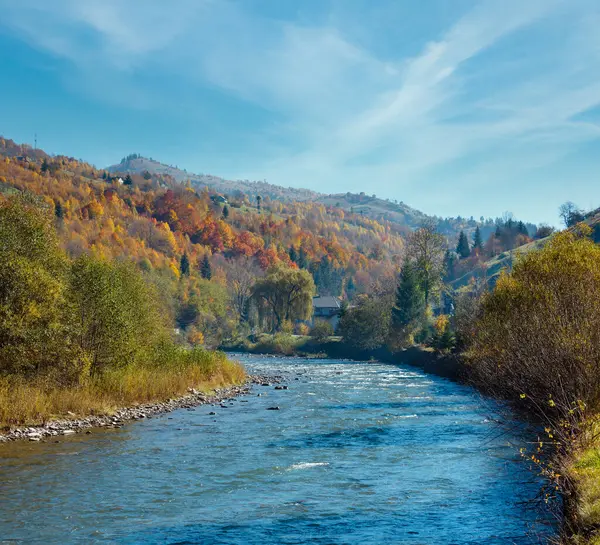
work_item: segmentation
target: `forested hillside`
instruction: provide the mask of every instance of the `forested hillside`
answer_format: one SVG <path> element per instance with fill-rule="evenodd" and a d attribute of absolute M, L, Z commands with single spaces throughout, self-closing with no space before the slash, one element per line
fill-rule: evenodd
<path fill-rule="evenodd" d="M 283 202 L 260 196 L 254 199 L 244 194 L 224 198 L 206 188 L 201 190 L 189 184 L 180 184 L 168 175 L 134 174 L 120 178 L 69 157 L 50 157 L 40 152 L 18 146 L 9 140 L 1 139 L 0 182 L 4 196 L 26 192 L 38 196 L 44 207 L 52 212 L 61 243 L 71 258 L 88 253 L 103 259 L 131 260 L 162 286 L 161 293 L 170 300 L 174 319 L 191 339 L 205 338 L 215 345 L 242 319 L 246 320 L 250 285 L 275 266 L 309 270 L 320 292 L 350 297 L 392 289 L 404 247 L 404 236 L 409 229 L 390 222 L 380 222 L 318 203 L 298 201 Z M 271 317 L 260 315 L 266 326 Z M 260 305 L 254 305 L 254 314 L 258 313 Z"/>
<path fill-rule="evenodd" d="M 171 168 L 144 168 L 159 164 L 132 154 L 120 163 L 126 171 L 104 170 L 66 156 L 51 157 L 42 151 L 0 139 L 0 188 L 5 197 L 17 193 L 38 195 L 43 206 L 53 214 L 61 245 L 73 259 L 87 253 L 102 259 L 132 261 L 157 284 L 168 303 L 174 323 L 188 340 L 216 345 L 240 331 L 267 331 L 310 317 L 310 309 L 293 312 L 266 297 L 256 297 L 257 282 L 278 267 L 286 271 L 306 270 L 315 286 L 309 294 L 332 295 L 352 302 L 357 296 L 388 298 L 395 291 L 408 235 L 423 222 L 428 222 L 445 236 L 445 279 L 450 281 L 480 267 L 490 257 L 531 241 L 531 226 L 511 219 L 478 221 L 459 218 L 443 219 L 431 218 L 404 205 L 362 195 L 323 195 L 307 199 L 301 190 L 292 190 L 279 199 L 274 197 L 284 188 L 255 186 L 259 191 L 244 192 L 239 188 L 230 193 L 217 192 L 214 185 L 202 183 L 209 178 L 184 179 L 181 171 Z M 467 241 L 463 249 L 456 228 Z M 493 232 L 485 241 L 484 232 Z"/>
<path fill-rule="evenodd" d="M 249 198 L 253 201 L 258 197 L 265 200 L 278 200 L 283 202 L 298 201 L 309 201 L 342 210 L 347 214 L 353 214 L 383 222 L 389 222 L 413 229 L 418 228 L 423 222 L 432 221 L 436 224 L 438 231 L 454 241 L 462 230 L 467 234 L 473 234 L 476 228 L 480 227 L 482 235 L 487 239 L 495 230 L 498 222 L 506 221 L 509 217 L 493 219 L 480 217 L 478 221 L 474 217 L 466 218 L 459 217 L 442 218 L 428 215 L 411 207 L 402 201 L 379 198 L 375 195 L 369 195 L 364 192 L 358 193 L 322 194 L 311 190 L 298 188 L 277 186 L 264 181 L 228 180 L 218 176 L 191 173 L 186 170 L 135 154 L 130 154 L 122 159 L 119 163 L 106 168 L 109 173 L 121 175 L 139 175 L 167 180 L 171 183 L 190 184 L 193 188 L 201 190 L 205 188 L 238 199 Z M 525 223 L 527 229 L 532 235 L 536 230 L 536 226 L 530 223 Z"/>

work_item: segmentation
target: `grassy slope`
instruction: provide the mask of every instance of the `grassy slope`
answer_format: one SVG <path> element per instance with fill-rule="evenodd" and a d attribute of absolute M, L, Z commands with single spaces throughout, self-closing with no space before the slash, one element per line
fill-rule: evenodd
<path fill-rule="evenodd" d="M 551 238 L 549 237 L 543 239 L 534 241 L 518 248 L 510 252 L 504 252 L 485 262 L 484 266 L 475 270 L 470 271 L 461 277 L 451 282 L 451 284 L 454 289 L 458 290 L 469 285 L 472 279 L 480 278 L 485 273 L 489 284 L 493 285 L 496 279 L 503 269 L 510 269 L 512 262 L 521 254 L 532 250 L 539 249 Z"/>

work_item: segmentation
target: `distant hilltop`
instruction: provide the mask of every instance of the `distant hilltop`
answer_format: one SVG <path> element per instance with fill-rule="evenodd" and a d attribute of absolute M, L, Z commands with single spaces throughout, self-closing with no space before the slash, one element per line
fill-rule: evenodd
<path fill-rule="evenodd" d="M 216 192 L 228 195 L 244 194 L 254 198 L 259 195 L 263 198 L 267 197 L 274 200 L 287 201 L 310 201 L 342 209 L 346 212 L 359 214 L 373 219 L 390 221 L 413 228 L 431 217 L 401 202 L 383 199 L 363 193 L 324 194 L 307 189 L 280 186 L 261 181 L 239 180 L 227 180 L 221 177 L 207 174 L 197 174 L 134 153 L 125 157 L 118 163 L 105 168 L 109 172 L 115 174 L 144 174 L 168 176 L 178 183 L 185 183 L 189 180 L 191 184 L 197 188 L 207 187 Z"/>
<path fill-rule="evenodd" d="M 106 170 L 112 173 L 135 174 L 143 174 L 147 172 L 153 175 L 168 175 L 181 184 L 190 181 L 193 186 L 207 186 L 217 192 L 234 195 L 236 191 L 252 197 L 260 196 L 273 199 L 298 201 L 315 200 L 320 194 L 307 189 L 299 189 L 290 187 L 286 188 L 261 181 L 237 180 L 227 180 L 220 177 L 207 174 L 199 174 L 191 173 L 173 166 L 162 163 L 151 158 L 147 158 L 137 154 L 132 154 L 123 158 L 120 163 L 107 167 Z"/>

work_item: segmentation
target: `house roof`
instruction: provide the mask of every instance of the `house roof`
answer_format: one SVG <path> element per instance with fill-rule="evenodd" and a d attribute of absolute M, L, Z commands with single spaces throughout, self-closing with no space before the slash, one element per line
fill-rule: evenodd
<path fill-rule="evenodd" d="M 338 309 L 340 308 L 340 304 L 337 298 L 332 296 L 317 296 L 313 298 L 313 308 L 333 308 Z"/>

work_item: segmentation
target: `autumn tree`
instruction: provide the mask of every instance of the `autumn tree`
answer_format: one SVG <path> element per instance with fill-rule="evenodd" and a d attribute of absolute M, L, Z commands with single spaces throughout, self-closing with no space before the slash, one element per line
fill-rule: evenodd
<path fill-rule="evenodd" d="M 70 301 L 73 307 L 76 320 L 78 347 L 89 356 L 91 374 L 113 367 L 125 366 L 139 361 L 147 349 L 155 344 L 163 335 L 166 339 L 166 331 L 157 302 L 159 298 L 132 265 L 127 263 L 115 263 L 82 256 L 72 265 Z"/>
<path fill-rule="evenodd" d="M 436 293 L 441 283 L 443 271 L 445 248 L 445 238 L 437 232 L 434 222 L 426 222 L 409 236 L 407 252 L 410 258 L 414 263 L 419 277 L 419 281 L 424 293 L 425 305 L 428 306 L 432 295 Z"/>
<path fill-rule="evenodd" d="M 600 342 L 598 334 L 600 330 L 600 248 L 589 239 L 590 229 L 584 224 L 579 232 L 568 231 L 554 235 L 542 249 L 525 253 L 516 262 L 511 274 L 503 274 L 497 282 L 493 292 L 484 296 L 475 326 L 472 330 L 469 354 L 475 376 L 484 387 L 495 394 L 518 400 L 547 421 L 556 419 L 568 422 L 596 413 L 600 405 Z"/>
<path fill-rule="evenodd" d="M 69 328 L 65 320 L 67 289 L 66 275 L 68 270 L 67 258 L 59 248 L 58 239 L 51 223 L 51 215 L 40 202 L 25 197 L 11 199 L 0 203 L 0 372 L 26 374 L 55 371 L 61 365 L 70 363 L 63 349 L 68 349 L 68 343 L 64 341 Z"/>
<path fill-rule="evenodd" d="M 250 306 L 254 284 L 257 278 L 261 276 L 262 271 L 254 262 L 251 258 L 245 257 L 236 258 L 228 260 L 226 269 L 227 281 L 227 285 L 231 299 L 231 303 L 237 315 L 239 322 L 243 323 L 248 321 Z"/>
<path fill-rule="evenodd" d="M 255 283 L 252 296 L 260 303 L 264 303 L 272 315 L 273 319 L 273 331 L 278 331 L 283 323 L 309 319 L 312 314 L 312 298 L 316 289 L 311 275 L 306 271 L 287 267 L 283 265 L 276 265 L 269 269 L 266 276 Z"/>

